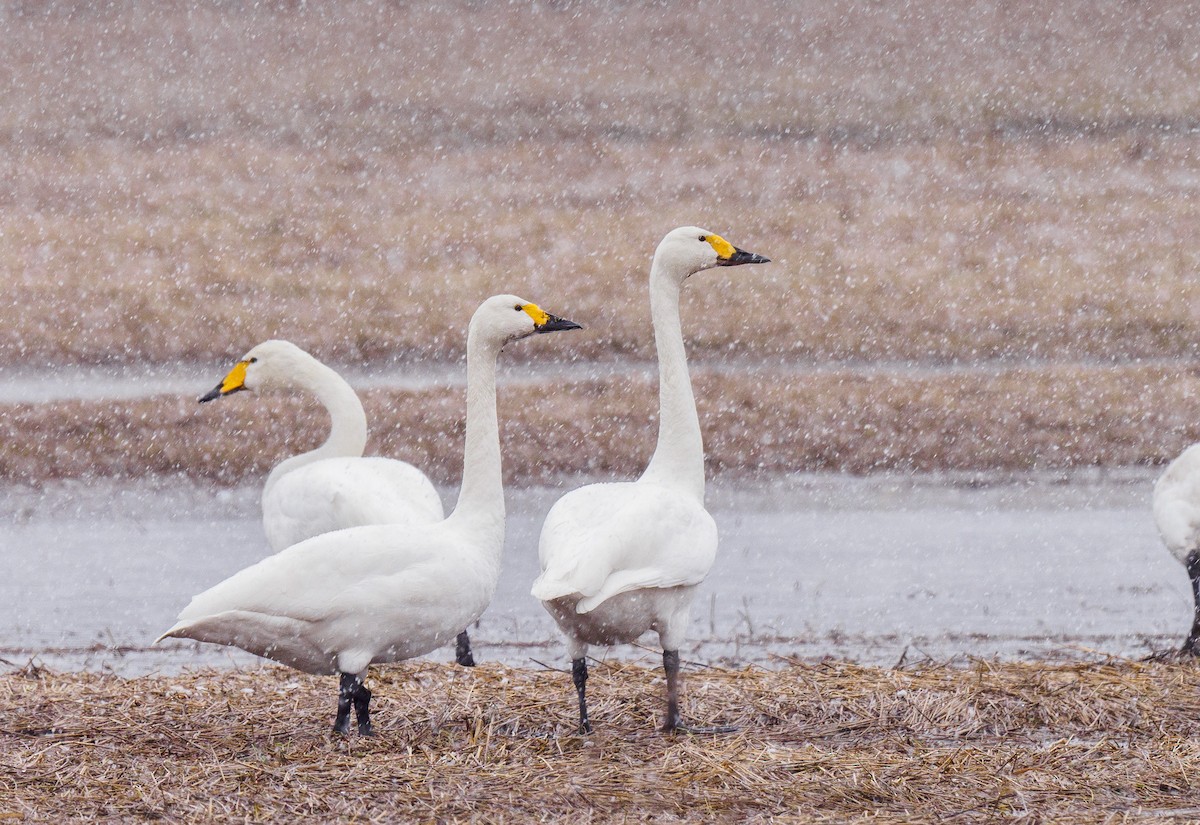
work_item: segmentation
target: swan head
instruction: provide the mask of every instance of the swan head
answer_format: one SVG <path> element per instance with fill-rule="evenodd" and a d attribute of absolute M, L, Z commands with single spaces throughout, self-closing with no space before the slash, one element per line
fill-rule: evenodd
<path fill-rule="evenodd" d="M 472 316 L 469 329 L 469 337 L 487 341 L 499 349 L 509 342 L 536 334 L 583 328 L 579 324 L 548 313 L 535 304 L 513 295 L 497 295 L 485 300 Z"/>
<path fill-rule="evenodd" d="M 277 383 L 281 384 L 309 366 L 314 359 L 298 346 L 283 340 L 268 340 L 255 346 L 240 359 L 216 387 L 198 399 L 202 403 L 245 390 L 257 390 Z"/>
<path fill-rule="evenodd" d="M 730 266 L 770 262 L 766 257 L 737 248 L 720 236 L 710 231 L 693 226 L 675 228 L 663 238 L 655 252 L 655 263 L 674 273 L 681 281 L 695 273 L 718 266 Z"/>

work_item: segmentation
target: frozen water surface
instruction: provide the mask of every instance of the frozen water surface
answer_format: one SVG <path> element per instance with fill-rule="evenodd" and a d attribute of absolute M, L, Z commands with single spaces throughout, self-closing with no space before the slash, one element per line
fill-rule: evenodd
<path fill-rule="evenodd" d="M 722 534 L 717 565 L 695 600 L 687 659 L 713 663 L 772 662 L 778 657 L 835 657 L 875 664 L 962 657 L 1138 656 L 1178 644 L 1189 627 L 1192 597 L 1184 570 L 1159 543 L 1149 512 L 1152 470 L 1025 477 L 880 477 L 804 476 L 751 485 L 710 484 L 709 504 Z M 0 657 L 17 667 L 32 659 L 55 668 L 114 669 L 124 673 L 176 670 L 182 666 L 259 662 L 231 648 L 175 642 L 150 646 L 192 595 L 267 554 L 258 519 L 258 487 L 216 491 L 183 480 L 148 483 L 70 482 L 35 488 L 0 487 Z M 561 666 L 565 655 L 554 624 L 528 592 L 537 571 L 536 537 L 544 513 L 563 490 L 539 488 L 509 491 L 509 539 L 502 576 L 493 604 L 471 631 L 478 658 L 532 666 L 538 661 Z M 656 656 L 654 635 L 644 638 L 648 652 L 627 647 L 593 651 L 595 656 Z M 450 662 L 450 648 L 430 655 Z"/>

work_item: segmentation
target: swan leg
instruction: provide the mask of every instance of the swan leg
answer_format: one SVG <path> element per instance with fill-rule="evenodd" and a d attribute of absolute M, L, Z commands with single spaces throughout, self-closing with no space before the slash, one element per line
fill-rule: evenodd
<path fill-rule="evenodd" d="M 663 650 L 663 664 L 667 682 L 667 711 L 666 718 L 663 728 L 664 732 L 679 732 L 695 734 L 715 734 L 735 732 L 738 728 L 734 726 L 695 727 L 684 724 L 679 708 L 680 659 L 678 650 Z"/>
<path fill-rule="evenodd" d="M 360 680 L 353 700 L 359 733 L 364 736 L 373 736 L 373 730 L 370 718 L 369 705 L 372 693 Z"/>
<path fill-rule="evenodd" d="M 476 663 L 473 656 L 467 631 L 465 630 L 457 634 L 455 651 L 457 664 L 466 667 L 474 667 Z"/>
<path fill-rule="evenodd" d="M 1195 606 L 1193 624 L 1189 635 L 1180 652 L 1184 654 L 1189 654 L 1195 656 L 1200 656 L 1200 551 L 1193 551 L 1188 554 L 1185 563 L 1192 585 Z"/>
<path fill-rule="evenodd" d="M 667 683 L 667 711 L 663 730 L 670 732 L 681 728 L 683 724 L 679 709 L 679 667 L 680 663 L 678 651 L 663 651 L 663 665 Z"/>
<path fill-rule="evenodd" d="M 348 673 L 342 673 L 340 677 L 337 714 L 333 728 L 335 733 L 346 734 L 350 733 L 349 717 L 355 692 L 355 686 L 358 681 L 358 677 Z"/>
<path fill-rule="evenodd" d="M 369 703 L 372 695 L 358 674 L 342 673 L 340 677 L 337 714 L 333 732 L 348 735 L 350 731 L 350 709 L 354 708 L 360 734 L 369 736 L 373 733 L 369 715 Z"/>
<path fill-rule="evenodd" d="M 588 677 L 588 671 L 585 655 L 572 660 L 572 675 L 578 698 L 580 721 L 579 729 L 581 734 L 592 734 L 592 728 L 588 714 L 586 698 L 586 684 Z"/>

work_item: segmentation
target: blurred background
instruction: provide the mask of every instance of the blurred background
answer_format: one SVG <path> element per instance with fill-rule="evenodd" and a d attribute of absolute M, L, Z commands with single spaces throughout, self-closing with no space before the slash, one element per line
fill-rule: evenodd
<path fill-rule="evenodd" d="M 262 475 L 284 456 L 320 443 L 328 421 L 314 401 L 280 394 L 195 405 L 245 350 L 267 337 L 287 337 L 337 368 L 362 392 L 373 428 L 370 450 L 414 461 L 453 496 L 461 464 L 464 330 L 473 308 L 490 293 L 514 292 L 584 325 L 586 333 L 506 351 L 500 401 L 507 482 L 515 492 L 513 559 L 528 561 L 541 512 L 581 480 L 635 475 L 654 447 L 657 381 L 645 285 L 653 247 L 674 225 L 697 224 L 773 261 L 768 266 L 706 272 L 688 282 L 682 313 L 726 558 L 759 559 L 761 574 L 727 577 L 699 630 L 722 645 L 781 638 L 805 655 L 855 655 L 868 640 L 889 658 L 916 639 L 937 654 L 1046 652 L 1041 640 L 1133 652 L 1171 644 L 1191 614 L 1187 579 L 1156 542 L 1147 504 L 1159 466 L 1200 436 L 1195 376 L 1200 325 L 1200 8 L 1193 3 L 1066 0 L 1039 6 L 977 0 L 786 2 L 125 2 L 0 3 L 0 489 L 3 563 L 46 570 L 46 580 L 14 577 L 0 625 L 0 655 L 140 648 L 191 594 L 265 552 L 255 518 Z M 493 623 L 495 641 L 550 633 L 531 612 Z M 154 585 L 164 602 L 136 622 L 128 617 L 129 588 Z M 98 564 L 94 601 L 61 577 L 86 557 Z M 896 565 L 874 584 L 851 574 L 886 558 Z M 533 576 L 514 560 L 513 600 Z M 201 545 L 212 562 L 182 576 Z M 896 604 L 948 603 L 930 614 Z"/>

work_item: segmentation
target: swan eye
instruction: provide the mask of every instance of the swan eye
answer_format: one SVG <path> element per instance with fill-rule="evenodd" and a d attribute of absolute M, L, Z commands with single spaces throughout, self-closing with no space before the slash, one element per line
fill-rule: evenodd
<path fill-rule="evenodd" d="M 514 309 L 519 312 L 523 310 L 523 307 L 519 304 L 518 304 L 514 306 Z"/>
<path fill-rule="evenodd" d="M 248 361 L 248 363 L 253 364 L 257 362 L 258 361 L 258 357 L 251 357 Z"/>
<path fill-rule="evenodd" d="M 699 241 L 702 242 L 706 242 L 708 238 L 704 235 L 700 235 L 702 236 L 699 236 Z"/>

